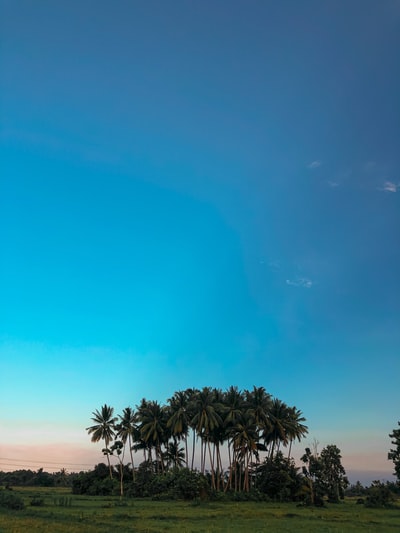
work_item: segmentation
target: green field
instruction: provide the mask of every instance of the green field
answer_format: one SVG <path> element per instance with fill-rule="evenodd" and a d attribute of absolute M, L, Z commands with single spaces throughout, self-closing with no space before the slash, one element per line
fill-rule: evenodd
<path fill-rule="evenodd" d="M 14 493 L 22 496 L 26 505 L 25 511 L 12 511 L 0 510 L 0 533 L 34 532 L 45 533 L 139 532 L 144 533 L 179 532 L 236 532 L 240 533 L 267 532 L 273 533 L 288 532 L 320 533 L 385 532 L 397 533 L 400 529 L 400 505 L 393 509 L 383 510 L 368 509 L 361 505 L 357 505 L 354 500 L 348 499 L 343 503 L 322 508 L 302 508 L 293 503 L 280 504 L 244 502 L 178 502 L 174 501 L 126 500 L 121 501 L 115 497 L 93 497 L 72 495 L 68 489 L 53 489 L 15 488 Z M 44 505 L 37 507 L 29 505 L 34 496 L 44 499 Z"/>

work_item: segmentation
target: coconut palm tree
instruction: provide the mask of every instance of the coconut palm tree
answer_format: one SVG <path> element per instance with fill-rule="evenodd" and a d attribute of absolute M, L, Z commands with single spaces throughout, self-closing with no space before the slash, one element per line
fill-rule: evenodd
<path fill-rule="evenodd" d="M 101 408 L 101 410 L 95 410 L 91 419 L 95 424 L 85 429 L 91 437 L 91 442 L 97 442 L 104 439 L 105 447 L 103 451 L 107 458 L 110 476 L 112 479 L 112 470 L 109 456 L 110 454 L 109 445 L 115 434 L 115 424 L 118 418 L 113 416 L 114 408 L 104 404 Z"/>
<path fill-rule="evenodd" d="M 168 443 L 167 449 L 165 453 L 166 462 L 168 467 L 172 466 L 175 468 L 181 468 L 186 464 L 184 448 L 179 446 L 179 443 L 177 439 L 173 439 L 173 441 Z"/>
<path fill-rule="evenodd" d="M 196 413 L 197 406 L 196 405 L 196 400 L 200 391 L 195 388 L 189 388 L 184 391 L 187 398 L 188 405 L 187 406 L 189 421 L 189 426 L 192 431 L 192 445 L 191 464 L 191 468 L 192 472 L 194 468 L 195 453 L 197 437 L 196 430 L 196 421 L 194 420 Z"/>
<path fill-rule="evenodd" d="M 291 453 L 292 445 L 293 441 L 297 439 L 300 442 L 303 437 L 308 434 L 308 426 L 302 423 L 306 421 L 306 420 L 301 411 L 294 406 L 289 408 L 288 409 L 288 416 L 289 420 L 288 424 L 287 433 L 289 441 L 289 447 L 288 458 L 291 459 Z"/>
<path fill-rule="evenodd" d="M 222 419 L 218 411 L 218 405 L 216 401 L 214 391 L 209 387 L 204 387 L 196 396 L 194 401 L 195 405 L 195 414 L 192 421 L 196 429 L 197 434 L 201 437 L 201 471 L 204 475 L 205 470 L 206 454 L 207 447 L 208 448 L 210 463 L 213 489 L 215 486 L 214 468 L 210 445 L 211 435 L 214 430 L 219 426 L 222 425 Z"/>
<path fill-rule="evenodd" d="M 185 446 L 185 462 L 188 467 L 188 452 L 187 439 L 189 430 L 190 418 L 188 396 L 185 391 L 175 392 L 174 396 L 168 400 L 169 405 L 168 412 L 167 428 L 169 428 L 173 437 L 179 440 L 183 439 Z"/>
<path fill-rule="evenodd" d="M 133 482 L 135 479 L 135 470 L 133 456 L 133 441 L 139 436 L 137 427 L 136 423 L 137 419 L 137 415 L 131 407 L 126 407 L 123 411 L 122 415 L 118 415 L 120 420 L 120 423 L 118 427 L 118 435 L 124 444 L 125 445 L 127 441 L 130 453 L 132 469 L 132 474 Z"/>
<path fill-rule="evenodd" d="M 264 387 L 257 387 L 255 385 L 251 391 L 247 390 L 245 392 L 245 397 L 246 405 L 250 412 L 259 430 L 264 430 L 268 424 L 269 418 L 269 412 L 271 405 L 271 395 L 267 393 Z"/>
<path fill-rule="evenodd" d="M 269 412 L 269 424 L 265 429 L 263 435 L 266 444 L 270 446 L 269 456 L 272 460 L 274 454 L 275 448 L 279 450 L 280 442 L 285 446 L 289 443 L 290 420 L 289 415 L 289 407 L 282 401 L 276 398 L 275 397 L 272 401 Z"/>
<path fill-rule="evenodd" d="M 252 414 L 246 410 L 231 429 L 231 434 L 234 456 L 235 473 L 236 475 L 239 466 L 239 484 L 235 475 L 235 490 L 244 488 L 243 489 L 248 492 L 250 490 L 249 471 L 252 455 L 257 453 L 258 433 L 258 429 Z M 242 472 L 244 472 L 244 478 L 242 483 Z"/>
<path fill-rule="evenodd" d="M 169 436 L 166 425 L 166 410 L 156 401 L 150 401 L 140 408 L 139 416 L 140 424 L 140 434 L 143 441 L 155 449 L 157 468 L 161 465 L 161 470 L 164 471 L 164 464 L 162 458 L 162 451 L 161 446 L 167 442 Z"/>
<path fill-rule="evenodd" d="M 223 403 L 225 408 L 223 419 L 223 426 L 228 446 L 229 476 L 225 489 L 226 490 L 231 487 L 233 471 L 233 460 L 232 445 L 231 430 L 241 418 L 246 410 L 246 407 L 243 393 L 235 386 L 231 386 L 225 391 Z"/>

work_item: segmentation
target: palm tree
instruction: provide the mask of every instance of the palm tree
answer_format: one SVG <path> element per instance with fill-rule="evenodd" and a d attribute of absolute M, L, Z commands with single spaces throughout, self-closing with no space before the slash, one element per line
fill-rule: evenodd
<path fill-rule="evenodd" d="M 161 446 L 168 441 L 167 435 L 166 418 L 166 410 L 156 401 L 150 401 L 145 403 L 145 405 L 140 407 L 139 415 L 140 423 L 140 434 L 144 442 L 155 449 L 157 466 L 161 464 L 162 471 L 164 471 L 164 464 L 162 458 L 162 453 Z"/>
<path fill-rule="evenodd" d="M 86 429 L 89 435 L 92 435 L 91 440 L 93 442 L 97 442 L 104 439 L 105 447 L 103 451 L 107 458 L 111 480 L 112 478 L 112 470 L 109 456 L 110 452 L 109 448 L 109 444 L 112 440 L 115 434 L 115 428 L 114 428 L 117 418 L 113 416 L 114 408 L 104 404 L 100 411 L 96 410 L 91 414 L 95 415 L 90 419 L 96 424 L 87 428 Z"/>
<path fill-rule="evenodd" d="M 196 442 L 197 438 L 196 431 L 196 423 L 194 419 L 196 412 L 196 400 L 200 391 L 194 388 L 189 388 L 184 391 L 188 402 L 187 411 L 188 409 L 189 426 L 192 431 L 192 446 L 191 467 L 192 472 L 194 468 L 195 452 Z"/>
<path fill-rule="evenodd" d="M 235 473 L 237 473 L 237 468 L 239 465 L 239 484 L 235 476 L 235 491 L 238 487 L 240 491 L 243 485 L 244 490 L 248 492 L 250 490 L 249 475 L 249 468 L 252 454 L 257 454 L 258 433 L 257 424 L 249 410 L 243 413 L 241 417 L 237 421 L 231 430 L 231 437 L 233 445 L 234 457 Z M 242 485 L 242 471 L 244 471 L 244 479 Z"/>
<path fill-rule="evenodd" d="M 209 387 L 204 387 L 196 396 L 194 401 L 195 405 L 195 414 L 192 421 L 196 429 L 197 434 L 201 436 L 201 471 L 204 475 L 205 470 L 206 452 L 208 447 L 212 480 L 212 487 L 215 488 L 214 466 L 211 451 L 210 443 L 212 432 L 218 427 L 222 425 L 222 419 L 218 411 L 219 405 L 216 401 L 215 395 L 215 391 Z"/>
<path fill-rule="evenodd" d="M 285 447 L 289 441 L 290 422 L 289 415 L 289 407 L 282 401 L 276 398 L 275 397 L 272 401 L 269 413 L 269 424 L 264 431 L 263 436 L 266 444 L 270 445 L 269 456 L 272 460 L 276 445 L 278 450 L 281 442 Z"/>
<path fill-rule="evenodd" d="M 131 407 L 127 407 L 123 410 L 123 414 L 119 416 L 120 422 L 118 430 L 118 435 L 121 439 L 124 444 L 124 446 L 128 440 L 128 445 L 129 447 L 131 460 L 132 470 L 132 474 L 133 482 L 135 479 L 135 470 L 133 456 L 133 446 L 132 441 L 137 439 L 132 437 L 138 437 L 138 432 L 136 424 L 137 417 L 135 412 Z"/>
<path fill-rule="evenodd" d="M 302 437 L 304 437 L 308 432 L 308 427 L 302 423 L 306 420 L 301 411 L 294 406 L 288 409 L 288 417 L 289 419 L 287 432 L 289 441 L 289 448 L 288 457 L 290 460 L 291 454 L 292 442 L 296 439 L 300 442 Z"/>
<path fill-rule="evenodd" d="M 166 460 L 168 467 L 172 465 L 175 468 L 180 468 L 184 466 L 186 462 L 185 459 L 185 453 L 183 447 L 180 447 L 177 439 L 172 440 L 174 441 L 168 443 L 167 449 L 165 453 Z"/>
<path fill-rule="evenodd" d="M 174 394 L 174 396 L 168 400 L 169 404 L 167 426 L 171 431 L 173 437 L 179 440 L 183 439 L 185 446 L 185 462 L 188 467 L 188 453 L 187 438 L 189 430 L 190 418 L 188 407 L 188 396 L 185 391 L 179 391 Z"/>
<path fill-rule="evenodd" d="M 271 405 L 271 395 L 267 393 L 264 387 L 258 387 L 254 386 L 252 391 L 245 390 L 245 399 L 247 407 L 252 415 L 257 426 L 259 430 L 264 429 L 268 424 L 269 416 L 269 412 Z"/>
<path fill-rule="evenodd" d="M 231 386 L 225 391 L 223 403 L 225 408 L 223 420 L 223 426 L 228 444 L 229 477 L 225 489 L 226 490 L 231 487 L 233 471 L 233 461 L 231 431 L 243 414 L 245 410 L 244 395 L 236 386 Z"/>

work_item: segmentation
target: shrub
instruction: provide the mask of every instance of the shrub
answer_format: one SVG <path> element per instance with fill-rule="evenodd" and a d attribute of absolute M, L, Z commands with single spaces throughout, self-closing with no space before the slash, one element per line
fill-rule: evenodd
<path fill-rule="evenodd" d="M 208 495 L 208 485 L 206 477 L 198 472 L 194 472 L 186 468 L 173 471 L 172 488 L 177 499 L 192 500 L 200 497 L 204 497 Z"/>
<path fill-rule="evenodd" d="M 20 510 L 24 509 L 24 503 L 21 497 L 8 490 L 0 490 L 0 507 L 13 510 Z"/>
<path fill-rule="evenodd" d="M 379 481 L 373 481 L 371 485 L 367 490 L 367 495 L 365 501 L 365 506 L 372 508 L 384 508 L 391 507 L 395 499 L 395 497 L 388 485 L 383 483 Z"/>
<path fill-rule="evenodd" d="M 72 494 L 85 494 L 92 495 L 107 496 L 120 493 L 118 487 L 119 484 L 117 479 L 110 479 L 108 469 L 106 465 L 101 463 L 96 466 L 94 470 L 86 472 L 81 472 L 73 479 L 72 486 Z"/>

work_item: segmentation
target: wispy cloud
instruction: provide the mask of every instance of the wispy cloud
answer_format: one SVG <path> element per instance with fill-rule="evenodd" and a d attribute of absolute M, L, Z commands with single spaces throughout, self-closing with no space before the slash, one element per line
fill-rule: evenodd
<path fill-rule="evenodd" d="M 335 181 L 327 181 L 327 183 L 331 188 L 335 188 L 339 186 L 339 183 Z"/>
<path fill-rule="evenodd" d="M 281 264 L 279 260 L 273 260 L 268 262 L 268 266 L 271 270 L 275 271 L 279 271 L 281 268 Z"/>
<path fill-rule="evenodd" d="M 322 164 L 323 163 L 319 160 L 315 160 L 306 166 L 310 169 L 314 169 L 320 167 Z"/>
<path fill-rule="evenodd" d="M 302 287 L 309 289 L 313 286 L 313 281 L 307 278 L 296 278 L 291 280 L 290 279 L 286 279 L 286 284 L 291 286 Z"/>
<path fill-rule="evenodd" d="M 390 181 L 385 181 L 384 186 L 378 189 L 387 192 L 397 193 L 400 188 L 400 184 L 396 184 Z"/>

